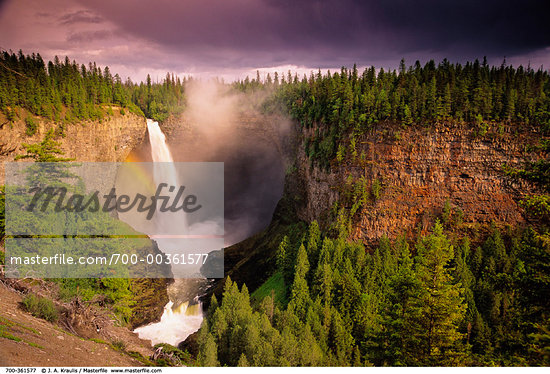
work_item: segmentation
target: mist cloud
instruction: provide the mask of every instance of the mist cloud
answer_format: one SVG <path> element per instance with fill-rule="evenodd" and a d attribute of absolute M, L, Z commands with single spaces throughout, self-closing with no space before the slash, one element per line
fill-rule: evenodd
<path fill-rule="evenodd" d="M 289 135 L 288 117 L 281 115 L 267 116 L 258 111 L 266 93 L 259 92 L 246 94 L 234 91 L 214 80 L 193 80 L 186 85 L 186 109 L 179 118 L 171 121 L 178 128 L 186 128 L 186 131 L 177 131 L 169 136 L 171 151 L 175 161 L 209 161 L 224 162 L 225 218 L 226 245 L 236 243 L 265 228 L 270 222 L 277 203 L 282 196 L 286 156 L 281 150 L 280 144 L 285 142 L 285 137 Z"/>

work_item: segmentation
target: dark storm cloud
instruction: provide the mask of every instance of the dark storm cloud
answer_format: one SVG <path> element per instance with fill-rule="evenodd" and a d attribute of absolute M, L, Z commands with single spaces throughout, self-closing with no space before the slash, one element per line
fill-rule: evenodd
<path fill-rule="evenodd" d="M 113 32 L 109 30 L 99 30 L 95 31 L 85 31 L 72 33 L 67 36 L 67 41 L 71 43 L 76 43 L 89 42 L 109 39 L 113 34 Z"/>
<path fill-rule="evenodd" d="M 81 10 L 74 12 L 65 14 L 58 19 L 62 25 L 83 24 L 88 23 L 93 24 L 97 24 L 103 22 L 102 18 L 98 16 L 87 10 Z"/>
<path fill-rule="evenodd" d="M 51 13 L 45 12 L 37 12 L 35 13 L 36 17 L 41 18 L 48 18 L 52 16 Z"/>
<path fill-rule="evenodd" d="M 411 1 L 403 0 L 376 1 L 362 0 L 319 0 L 315 1 L 295 0 L 192 0 L 181 2 L 162 0 L 137 3 L 131 0 L 94 0 L 81 3 L 130 33 L 183 53 L 191 60 L 203 63 L 218 61 L 234 66 L 271 65 L 288 63 L 324 67 L 356 62 L 360 64 L 381 61 L 398 61 L 401 56 L 437 56 L 460 60 L 487 55 L 496 57 L 520 55 L 550 46 L 550 20 L 545 1 L 452 1 L 430 0 Z"/>
<path fill-rule="evenodd" d="M 453 2 L 432 0 L 428 1 L 415 1 L 395 0 L 378 3 L 376 12 L 384 25 L 390 29 L 399 30 L 401 34 L 413 35 L 414 44 L 408 47 L 413 49 L 415 45 L 437 49 L 442 49 L 451 44 L 461 45 L 483 53 L 498 54 L 508 53 L 515 54 L 550 46 L 549 10 L 548 3 L 544 1 L 459 1 Z"/>

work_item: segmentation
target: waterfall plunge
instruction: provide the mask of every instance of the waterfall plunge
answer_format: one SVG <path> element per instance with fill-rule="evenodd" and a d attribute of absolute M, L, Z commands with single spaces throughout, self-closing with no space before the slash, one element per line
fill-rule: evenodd
<path fill-rule="evenodd" d="M 200 328 L 203 318 L 201 304 L 191 305 L 187 302 L 174 306 L 174 302 L 170 301 L 165 307 L 160 322 L 147 325 L 133 330 L 138 334 L 140 338 L 151 340 L 153 345 L 160 343 L 167 343 L 175 346 Z M 154 180 L 156 184 L 163 182 L 175 186 L 179 185 L 176 170 L 173 164 L 173 159 L 165 138 L 157 122 L 148 119 L 147 124 L 153 162 L 163 163 L 154 168 Z M 176 222 L 170 219 L 163 218 L 163 214 L 159 214 L 157 221 L 153 224 L 163 227 L 169 227 L 165 225 L 177 225 L 186 227 L 187 223 L 184 215 Z M 169 239 L 164 239 L 156 238 L 153 234 L 151 238 L 156 240 L 160 250 L 163 251 L 168 250 L 170 246 Z M 178 288 L 178 279 L 170 287 Z"/>
<path fill-rule="evenodd" d="M 189 306 L 188 302 L 183 303 L 176 307 L 171 300 L 165 307 L 160 322 L 147 325 L 134 330 L 141 339 L 150 339 L 153 345 L 160 343 L 167 343 L 177 347 L 178 344 L 200 328 L 203 318 L 201 305 L 197 304 Z"/>
<path fill-rule="evenodd" d="M 169 149 L 167 145 L 165 136 L 159 126 L 157 122 L 147 119 L 147 124 L 149 136 L 151 147 L 151 154 L 153 162 L 173 162 L 173 158 Z"/>

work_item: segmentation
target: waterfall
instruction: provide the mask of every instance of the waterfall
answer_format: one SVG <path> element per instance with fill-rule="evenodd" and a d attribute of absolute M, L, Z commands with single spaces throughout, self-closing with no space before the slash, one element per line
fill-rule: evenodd
<path fill-rule="evenodd" d="M 142 339 L 151 340 L 153 346 L 159 343 L 167 343 L 176 346 L 190 335 L 199 329 L 202 323 L 203 318 L 202 309 L 200 304 L 189 305 L 187 301 L 177 306 L 171 301 L 165 306 L 161 320 L 157 323 L 153 323 L 133 330 Z"/>
<path fill-rule="evenodd" d="M 151 340 L 152 344 L 167 343 L 175 346 L 200 328 L 203 318 L 201 303 L 190 305 L 188 301 L 175 306 L 173 301 L 169 301 L 165 307 L 160 322 L 147 325 L 134 330 L 140 338 Z M 157 122 L 147 119 L 147 124 L 153 162 L 158 164 L 153 169 L 153 179 L 156 184 L 163 183 L 174 186 L 179 186 L 177 171 L 173 163 L 173 159 L 165 137 Z M 167 233 L 172 233 L 178 228 L 184 230 L 188 227 L 184 214 L 175 219 L 164 214 L 158 214 L 154 223 L 157 227 L 155 233 L 162 233 L 163 227 Z M 174 242 L 163 236 L 149 235 L 152 239 L 156 240 L 159 249 L 164 252 L 169 252 L 174 246 Z M 177 288 L 182 282 L 178 280 L 168 287 L 173 290 L 169 294 L 177 293 Z"/>
<path fill-rule="evenodd" d="M 157 122 L 147 119 L 147 126 L 149 135 L 149 139 L 151 146 L 151 154 L 153 162 L 173 162 L 173 158 L 166 142 L 166 139 L 164 134 L 160 128 Z"/>
<path fill-rule="evenodd" d="M 154 165 L 153 168 L 153 179 L 156 186 L 161 183 L 165 183 L 169 186 L 180 186 L 178 175 L 171 152 L 166 142 L 165 136 L 157 122 L 147 119 L 147 124 L 151 149 L 151 154 Z M 186 219 L 184 214 L 178 214 L 175 218 L 173 214 L 162 213 L 158 212 L 154 223 L 156 226 L 155 233 L 160 234 L 170 234 L 174 232 L 178 232 L 178 229 L 185 232 L 188 227 Z M 157 240 L 158 247 L 164 246 L 165 252 L 173 247 L 178 248 L 177 240 L 171 245 L 170 241 L 163 241 L 151 235 L 151 238 Z M 164 192 L 168 195 L 172 195 L 171 198 L 175 197 L 176 191 Z"/>

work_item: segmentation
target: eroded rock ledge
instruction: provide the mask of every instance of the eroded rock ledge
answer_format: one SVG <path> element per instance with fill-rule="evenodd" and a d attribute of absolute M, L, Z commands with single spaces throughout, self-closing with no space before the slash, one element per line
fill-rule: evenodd
<path fill-rule="evenodd" d="M 485 224 L 493 221 L 510 224 L 522 224 L 525 219 L 519 200 L 527 194 L 535 191 L 535 186 L 514 181 L 505 174 L 503 165 L 522 168 L 527 160 L 535 160 L 541 157 L 531 146 L 539 143 L 541 136 L 534 128 L 493 124 L 482 137 L 470 124 L 449 123 L 432 127 L 414 126 L 405 128 L 392 124 L 380 124 L 372 131 L 357 140 L 357 155 L 354 159 L 348 154 L 340 164 L 332 167 L 330 173 L 313 166 L 301 146 L 298 153 L 297 164 L 304 194 L 304 202 L 298 209 L 298 216 L 306 221 L 323 218 L 340 196 L 340 189 L 350 174 L 357 180 L 364 176 L 369 187 L 376 178 L 382 184 L 381 197 L 360 209 L 354 227 L 354 237 L 374 243 L 384 235 L 393 238 L 399 235 L 425 229 L 436 216 L 440 215 L 447 199 L 455 211 L 461 211 L 463 222 Z"/>

